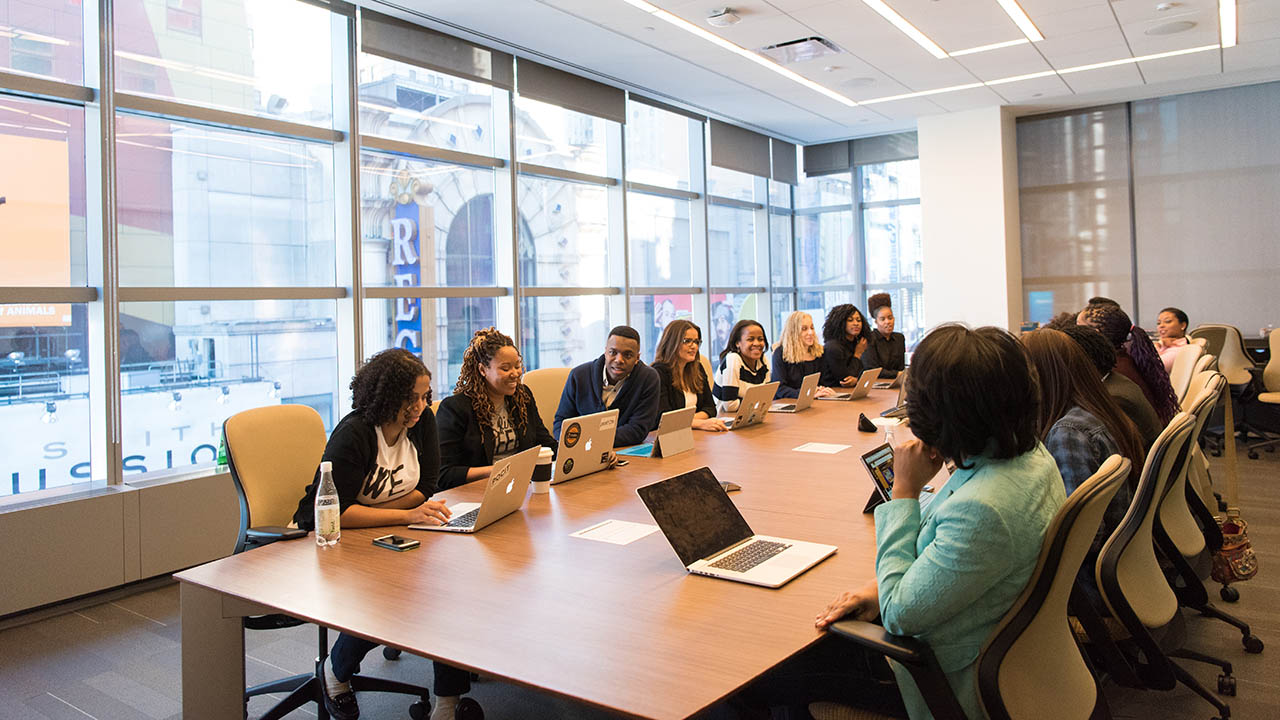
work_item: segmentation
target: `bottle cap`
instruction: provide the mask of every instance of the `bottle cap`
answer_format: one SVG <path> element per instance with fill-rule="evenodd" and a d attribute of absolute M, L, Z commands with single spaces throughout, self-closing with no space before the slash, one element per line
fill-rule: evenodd
<path fill-rule="evenodd" d="M 331 472 L 332 468 L 332 463 L 329 461 L 322 461 L 319 466 L 321 472 Z"/>

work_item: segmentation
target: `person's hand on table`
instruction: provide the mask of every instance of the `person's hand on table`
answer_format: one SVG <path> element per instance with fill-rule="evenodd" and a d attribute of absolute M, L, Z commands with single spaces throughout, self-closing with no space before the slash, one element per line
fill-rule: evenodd
<path fill-rule="evenodd" d="M 416 507 L 407 510 L 407 524 L 423 523 L 427 524 L 440 525 L 448 521 L 452 514 L 451 510 L 446 507 L 446 501 L 442 500 L 429 501 L 429 500 Z"/>
<path fill-rule="evenodd" d="M 608 454 L 607 465 L 607 469 L 615 469 L 618 465 L 620 459 L 618 455 L 613 451 L 609 451 Z"/>
<path fill-rule="evenodd" d="M 873 620 L 879 616 L 879 608 L 878 585 L 873 581 L 862 587 L 853 591 L 844 592 L 819 613 L 815 619 L 815 626 L 820 629 L 825 629 L 831 624 L 842 619 L 869 621 Z"/>
<path fill-rule="evenodd" d="M 711 417 L 707 418 L 695 418 L 692 423 L 692 428 L 710 432 L 724 432 L 728 429 L 720 418 L 716 417 Z"/>
<path fill-rule="evenodd" d="M 943 466 L 943 459 L 936 449 L 926 445 L 918 439 L 913 438 L 894 447 L 894 482 L 892 495 L 893 499 L 909 498 L 914 499 L 918 498 L 922 490 Z"/>
<path fill-rule="evenodd" d="M 854 376 L 847 376 L 839 382 L 842 387 L 850 387 L 856 384 L 858 378 Z"/>
<path fill-rule="evenodd" d="M 828 397 L 832 396 L 836 393 L 832 388 L 824 386 L 819 386 L 814 394 L 815 398 Z"/>

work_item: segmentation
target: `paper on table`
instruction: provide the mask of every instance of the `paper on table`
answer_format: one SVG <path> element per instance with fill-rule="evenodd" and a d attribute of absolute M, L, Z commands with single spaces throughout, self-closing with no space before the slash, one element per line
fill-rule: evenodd
<path fill-rule="evenodd" d="M 823 454 L 836 454 L 850 447 L 849 445 L 810 442 L 794 448 L 793 451 Z"/>
<path fill-rule="evenodd" d="M 871 418 L 871 422 L 878 427 L 895 427 L 904 423 L 901 418 L 895 418 L 876 417 Z"/>
<path fill-rule="evenodd" d="M 610 519 L 571 534 L 569 536 L 621 545 L 627 544 L 644 537 L 658 530 L 658 526 Z"/>

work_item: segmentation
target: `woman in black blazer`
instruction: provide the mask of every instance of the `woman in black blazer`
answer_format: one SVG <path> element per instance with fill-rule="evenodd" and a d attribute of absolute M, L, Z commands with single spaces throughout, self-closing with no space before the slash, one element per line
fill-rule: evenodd
<path fill-rule="evenodd" d="M 871 332 L 858 308 L 851 304 L 840 304 L 830 310 L 823 327 L 824 346 L 821 385 L 829 387 L 850 387 L 855 386 L 863 370 L 862 356 L 867 348 Z"/>
<path fill-rule="evenodd" d="M 557 449 L 557 444 L 542 422 L 531 390 L 520 382 L 523 371 L 521 356 L 510 338 L 492 327 L 476 332 L 463 357 L 462 367 L 453 394 L 441 402 L 437 415 L 441 457 L 440 488 L 447 489 L 487 477 L 494 462 L 517 452 L 539 445 Z"/>
<path fill-rule="evenodd" d="M 697 407 L 691 427 L 695 429 L 717 432 L 728 430 L 723 421 L 718 419 L 710 382 L 699 358 L 699 349 L 702 343 L 700 328 L 688 320 L 679 319 L 671 322 L 665 327 L 657 348 L 653 368 L 659 374 L 659 413 L 691 406 Z"/>

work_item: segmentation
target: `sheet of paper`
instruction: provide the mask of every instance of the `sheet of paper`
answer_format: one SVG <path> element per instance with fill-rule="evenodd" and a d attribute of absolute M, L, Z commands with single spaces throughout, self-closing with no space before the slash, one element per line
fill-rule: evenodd
<path fill-rule="evenodd" d="M 793 451 L 802 452 L 824 454 L 836 454 L 850 447 L 849 445 L 811 442 L 793 448 Z"/>
<path fill-rule="evenodd" d="M 644 444 L 614 451 L 618 455 L 640 457 L 649 457 L 653 449 L 653 443 L 646 443 Z"/>
<path fill-rule="evenodd" d="M 902 419 L 898 418 L 873 417 L 870 422 L 879 427 L 895 427 L 903 423 Z"/>
<path fill-rule="evenodd" d="M 625 545 L 655 532 L 660 528 L 655 525 L 610 519 L 570 534 L 569 536 L 620 545 Z"/>

